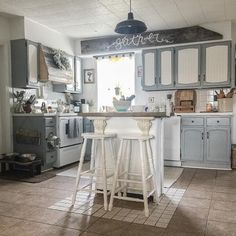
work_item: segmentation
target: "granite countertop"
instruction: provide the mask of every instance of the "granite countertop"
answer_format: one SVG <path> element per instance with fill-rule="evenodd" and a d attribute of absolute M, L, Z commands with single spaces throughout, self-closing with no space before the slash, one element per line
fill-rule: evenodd
<path fill-rule="evenodd" d="M 73 116 L 78 116 L 78 113 L 13 113 L 12 116 L 34 116 L 32 117 L 39 116 L 45 116 L 43 117 L 54 116 L 64 117 Z"/>
<path fill-rule="evenodd" d="M 167 117 L 165 112 L 91 112 L 89 113 L 81 113 L 77 114 L 80 116 L 87 117 L 151 117 L 160 118 Z"/>
<path fill-rule="evenodd" d="M 175 113 L 176 116 L 231 116 L 234 114 L 231 112 L 223 112 L 225 113 L 221 112 L 193 112 L 191 113 Z"/>
<path fill-rule="evenodd" d="M 34 116 L 32 117 L 39 116 L 55 116 L 58 114 L 56 113 L 14 113 L 11 115 L 16 117 L 19 116 Z"/>

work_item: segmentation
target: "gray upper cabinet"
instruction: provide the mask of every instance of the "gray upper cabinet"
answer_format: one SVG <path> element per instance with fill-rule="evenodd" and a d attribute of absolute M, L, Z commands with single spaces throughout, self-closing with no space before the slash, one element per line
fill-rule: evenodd
<path fill-rule="evenodd" d="M 53 87 L 53 91 L 58 92 L 62 92 L 77 93 L 81 93 L 82 89 L 81 84 L 81 60 L 79 57 L 75 57 L 70 55 L 68 55 L 68 57 L 74 76 L 74 82 L 70 84 L 54 84 Z"/>
<path fill-rule="evenodd" d="M 201 82 L 200 73 L 200 45 L 193 45 L 195 46 L 181 47 L 176 47 L 175 50 L 175 74 L 176 88 L 195 88 L 200 87 Z"/>
<path fill-rule="evenodd" d="M 143 73 L 142 86 L 144 90 L 155 90 L 157 89 L 156 64 L 156 50 L 144 50 L 142 55 L 143 67 Z"/>
<path fill-rule="evenodd" d="M 163 48 L 165 49 L 161 49 L 157 50 L 157 76 L 158 78 L 157 85 L 159 89 L 170 89 L 174 87 L 174 48 Z"/>
<path fill-rule="evenodd" d="M 148 50 L 143 50 L 143 74 L 142 85 L 144 90 L 162 90 L 177 89 L 208 88 L 229 87 L 232 85 L 231 80 L 231 44 L 230 40 L 225 42 L 220 42 L 197 45 L 191 45 L 171 48 L 167 48 Z"/>
<path fill-rule="evenodd" d="M 23 39 L 18 39 L 20 40 L 12 40 L 11 43 L 11 58 L 12 80 L 12 87 L 19 88 L 37 88 L 38 86 L 39 70 L 38 71 L 39 65 L 39 47 L 38 43 Z"/>
<path fill-rule="evenodd" d="M 214 86 L 215 87 L 230 86 L 231 84 L 230 78 L 231 76 L 231 43 L 229 42 L 224 42 L 220 43 L 204 44 L 202 47 L 202 83 L 203 87 L 210 87 Z"/>

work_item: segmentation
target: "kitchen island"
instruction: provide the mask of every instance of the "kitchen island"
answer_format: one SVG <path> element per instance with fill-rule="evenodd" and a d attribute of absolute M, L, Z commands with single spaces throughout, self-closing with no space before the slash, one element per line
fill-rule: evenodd
<path fill-rule="evenodd" d="M 125 134 L 149 134 L 155 136 L 151 141 L 152 151 L 156 169 L 157 176 L 155 177 L 158 189 L 158 196 L 160 197 L 163 192 L 164 161 L 163 144 L 164 146 L 164 118 L 166 118 L 166 114 L 159 112 L 97 112 L 93 113 L 80 113 L 79 115 L 87 118 L 93 121 L 95 132 L 100 133 L 117 133 L 117 149 L 119 145 L 119 136 Z M 139 152 L 138 143 L 132 143 L 132 153 L 130 167 L 132 173 L 139 174 L 141 173 L 141 169 L 139 157 Z M 111 159 L 109 153 L 106 153 L 107 161 L 107 167 L 108 171 L 114 171 L 114 163 Z M 133 193 L 139 193 L 139 191 L 135 189 L 139 186 L 130 186 L 130 191 Z M 100 174 L 98 174 L 98 180 L 97 178 L 98 185 L 98 189 L 100 184 Z M 100 152 L 101 151 L 97 150 L 96 158 L 99 158 Z M 111 179 L 108 183 L 108 189 L 112 188 L 111 187 Z M 134 187 L 135 190 L 131 188 Z"/>

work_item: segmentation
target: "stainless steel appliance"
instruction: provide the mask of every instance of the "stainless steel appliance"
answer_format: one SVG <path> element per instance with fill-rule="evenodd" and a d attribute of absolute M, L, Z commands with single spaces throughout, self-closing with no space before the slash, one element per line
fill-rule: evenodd
<path fill-rule="evenodd" d="M 76 115 L 78 114 L 62 114 L 57 117 L 57 135 L 60 139 L 60 144 L 58 149 L 57 150 L 57 160 L 54 164 L 54 167 L 58 168 L 69 164 L 72 163 L 79 161 L 80 153 L 81 148 L 83 140 L 81 136 L 81 134 L 83 131 L 83 118 L 78 116 Z"/>

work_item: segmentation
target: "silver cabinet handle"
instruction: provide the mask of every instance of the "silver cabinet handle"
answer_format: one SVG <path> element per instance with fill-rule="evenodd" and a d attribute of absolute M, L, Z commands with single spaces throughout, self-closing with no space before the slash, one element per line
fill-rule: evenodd
<path fill-rule="evenodd" d="M 207 132 L 207 139 L 209 139 L 209 132 Z"/>
<path fill-rule="evenodd" d="M 204 138 L 204 133 L 202 131 L 202 141 Z"/>
<path fill-rule="evenodd" d="M 206 75 L 204 73 L 203 77 L 203 81 L 206 81 Z"/>

